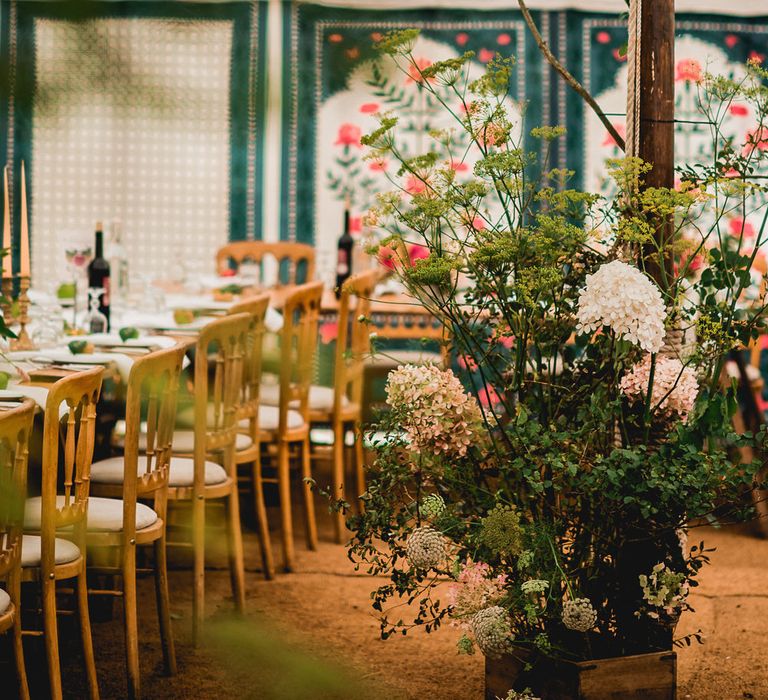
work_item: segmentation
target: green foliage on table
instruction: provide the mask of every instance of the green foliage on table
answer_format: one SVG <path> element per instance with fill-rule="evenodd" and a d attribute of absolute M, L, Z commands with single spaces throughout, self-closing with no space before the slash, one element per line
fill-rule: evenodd
<path fill-rule="evenodd" d="M 85 353 L 89 343 L 85 340 L 73 340 L 68 343 L 68 347 L 71 353 L 76 355 Z"/>
<path fill-rule="evenodd" d="M 119 335 L 122 341 L 124 342 L 131 339 L 135 339 L 139 338 L 139 331 L 134 327 L 124 327 L 119 330 Z"/>
<path fill-rule="evenodd" d="M 76 294 L 76 284 L 73 282 L 67 282 L 60 284 L 57 290 L 57 298 L 63 300 L 70 300 L 75 298 Z"/>
<path fill-rule="evenodd" d="M 698 86 L 698 106 L 716 144 L 715 162 L 684 164 L 678 189 L 644 187 L 651 166 L 633 157 L 610 162 L 606 170 L 614 195 L 608 199 L 570 187 L 573 172 L 550 167 L 549 158 L 564 129 L 545 125 L 527 131 L 542 147 L 528 151 L 523 119 L 512 100 L 513 62 L 493 59 L 481 77 L 469 77 L 471 54 L 423 67 L 412 54 L 416 32 L 388 34 L 380 46 L 453 120 L 453 127 L 433 131 L 421 154 L 399 150 L 397 115 L 381 114 L 379 127 L 363 139 L 371 158 L 394 163 L 393 190 L 382 194 L 364 222 L 379 233 L 379 244 L 394 252 L 395 272 L 409 292 L 445 324 L 466 390 L 480 403 L 481 420 L 474 422 L 455 396 L 439 395 L 437 373 L 421 387 L 407 387 L 376 425 L 375 462 L 368 474 L 363 513 L 348 520 L 354 534 L 348 554 L 367 573 L 387 579 L 371 594 L 384 637 L 419 626 L 431 632 L 449 616 L 462 626 L 461 652 L 509 642 L 535 653 L 580 660 L 670 648 L 678 618 L 689 607 L 684 596 L 707 558 L 705 545 L 685 546 L 686 533 L 700 524 L 741 520 L 751 515 L 750 497 L 761 463 L 736 464 L 741 448 L 762 448 L 766 433 L 736 435 L 731 422 L 738 405 L 735 384 L 724 379 L 727 357 L 763 332 L 765 289 L 751 295 L 753 263 L 767 235 L 768 188 L 761 176 L 768 164 L 768 150 L 759 134 L 745 145 L 736 144 L 719 128 L 731 102 L 747 103 L 758 124 L 768 123 L 768 73 L 752 63 L 741 81 L 706 76 Z M 728 235 L 728 220 L 756 213 L 762 221 L 754 241 Z M 611 310 L 612 300 L 640 293 L 644 305 L 631 319 Z M 656 565 L 664 564 L 662 580 L 676 580 L 680 596 L 647 591 Z M 607 314 L 595 325 L 586 322 L 587 288 L 601 278 L 608 286 L 588 303 Z M 430 254 L 412 265 L 401 252 L 410 244 L 424 245 Z M 451 599 L 435 588 L 446 576 L 456 580 Z M 644 337 L 624 333 L 618 321 L 642 325 Z M 414 605 L 415 619 L 406 621 L 400 602 Z M 442 504 L 438 517 L 426 516 L 438 496 Z M 445 562 L 429 569 L 418 568 L 432 556 Z M 455 162 L 465 162 L 469 176 L 459 178 Z M 674 600 L 674 604 L 654 608 L 649 600 Z M 472 438 L 451 446 L 467 429 Z"/>
<path fill-rule="evenodd" d="M 228 284 L 221 287 L 218 290 L 220 293 L 225 294 L 239 295 L 243 292 L 244 288 L 242 285 L 234 284 Z"/>
<path fill-rule="evenodd" d="M 195 318 L 195 315 L 193 311 L 188 309 L 174 309 L 173 314 L 174 322 L 179 325 L 183 325 L 188 324 L 193 322 Z"/>

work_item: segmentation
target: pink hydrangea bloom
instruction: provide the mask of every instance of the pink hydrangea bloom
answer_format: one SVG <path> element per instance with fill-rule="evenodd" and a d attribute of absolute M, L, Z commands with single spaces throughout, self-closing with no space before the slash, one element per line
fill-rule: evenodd
<path fill-rule="evenodd" d="M 471 558 L 467 558 L 466 562 L 462 563 L 456 582 L 451 584 L 447 593 L 448 604 L 453 608 L 451 615 L 454 619 L 463 620 L 470 618 L 478 611 L 498 603 L 504 597 L 508 577 L 504 574 L 493 576 L 489 565 L 484 562 L 475 562 Z"/>
<path fill-rule="evenodd" d="M 482 422 L 479 406 L 473 397 L 464 391 L 464 387 L 452 371 L 440 369 L 433 365 L 403 365 L 389 374 L 386 390 L 388 404 L 402 413 L 402 427 L 406 432 L 411 449 L 417 453 L 464 457 L 470 445 L 480 437 Z"/>
<path fill-rule="evenodd" d="M 689 412 L 693 409 L 699 390 L 699 386 L 695 371 L 690 367 L 686 367 L 678 358 L 657 357 L 652 392 L 652 402 L 654 406 L 659 404 L 659 410 L 668 415 L 677 415 L 681 420 L 685 420 Z M 631 400 L 645 400 L 650 377 L 651 358 L 649 354 L 644 360 L 636 365 L 621 379 L 620 386 L 622 393 Z"/>

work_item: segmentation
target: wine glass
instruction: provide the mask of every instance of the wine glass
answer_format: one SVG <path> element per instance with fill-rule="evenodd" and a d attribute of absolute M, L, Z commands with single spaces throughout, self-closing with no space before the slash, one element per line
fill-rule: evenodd
<path fill-rule="evenodd" d="M 106 333 L 108 328 L 108 319 L 99 309 L 100 299 L 105 290 L 102 288 L 92 288 L 88 290 L 90 298 L 89 302 L 90 306 L 89 311 L 85 319 L 85 325 L 90 334 Z"/>
<path fill-rule="evenodd" d="M 78 307 L 83 308 L 87 303 L 87 268 L 94 255 L 93 247 L 90 237 L 82 233 L 69 231 L 62 233 L 61 238 L 64 243 L 64 255 L 68 270 L 68 275 L 75 285 L 73 317 L 73 325 L 76 325 L 77 311 Z"/>

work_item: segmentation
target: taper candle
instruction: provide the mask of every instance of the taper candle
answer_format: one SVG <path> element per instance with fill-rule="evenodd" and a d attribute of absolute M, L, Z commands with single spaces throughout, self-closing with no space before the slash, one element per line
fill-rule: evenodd
<path fill-rule="evenodd" d="M 3 184 L 4 190 L 4 204 L 3 227 L 3 241 L 2 246 L 8 253 L 3 257 L 2 268 L 2 276 L 10 278 L 12 274 L 11 236 L 10 215 L 10 202 L 8 172 L 7 164 L 4 168 L 4 180 Z"/>
<path fill-rule="evenodd" d="M 30 277 L 30 261 L 29 238 L 28 213 L 27 200 L 25 166 L 23 159 L 21 165 L 21 231 L 20 254 L 20 276 L 25 277 Z"/>

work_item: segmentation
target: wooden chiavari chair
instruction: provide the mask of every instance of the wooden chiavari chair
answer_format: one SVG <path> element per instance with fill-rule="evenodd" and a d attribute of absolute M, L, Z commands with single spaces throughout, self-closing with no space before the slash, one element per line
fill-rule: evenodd
<path fill-rule="evenodd" d="M 245 313 L 250 314 L 251 320 L 248 337 L 248 348 L 243 367 L 242 392 L 238 408 L 238 429 L 249 436 L 253 442 L 250 447 L 236 451 L 235 462 L 237 466 L 251 464 L 250 480 L 254 503 L 254 510 L 262 555 L 262 562 L 265 578 L 270 579 L 274 578 L 274 564 L 264 498 L 261 465 L 261 450 L 259 420 L 260 416 L 260 388 L 261 384 L 263 344 L 265 331 L 265 316 L 271 299 L 267 293 L 233 305 L 229 311 L 230 315 Z M 265 413 L 275 412 L 275 408 L 265 408 Z M 276 423 L 276 415 L 271 420 Z M 269 416 L 265 416 L 265 420 L 270 420 Z"/>
<path fill-rule="evenodd" d="M 169 475 L 173 470 L 171 455 L 179 381 L 186 345 L 181 345 L 151 353 L 136 360 L 129 375 L 126 403 L 126 430 L 123 455 L 94 463 L 91 470 L 92 494 L 116 499 L 122 512 L 121 528 L 115 531 L 88 531 L 88 546 L 98 550 L 117 550 L 120 563 L 116 566 L 91 566 L 92 571 L 121 574 L 122 590 L 115 593 L 123 596 L 128 685 L 129 697 L 141 697 L 136 577 L 136 551 L 139 546 L 152 546 L 154 551 L 154 573 L 158 615 L 166 672 L 172 676 L 176 671 L 176 660 L 170 618 L 166 554 L 166 518 Z M 151 501 L 151 507 L 138 501 Z"/>
<path fill-rule="evenodd" d="M 30 698 L 25 668 L 22 639 L 20 595 L 22 542 L 28 459 L 28 444 L 34 418 L 35 404 L 31 399 L 27 399 L 17 407 L 0 411 L 0 578 L 6 582 L 7 590 L 0 589 L 0 633 L 12 632 L 14 654 L 19 687 L 19 697 L 23 700 Z"/>
<path fill-rule="evenodd" d="M 332 490 L 335 498 L 343 498 L 345 494 L 345 434 L 350 427 L 354 430 L 360 424 L 362 417 L 362 403 L 365 361 L 370 354 L 370 328 L 369 321 L 371 301 L 374 288 L 380 276 L 377 270 L 370 270 L 351 277 L 343 284 L 339 301 L 338 324 L 334 364 L 334 387 L 329 387 L 312 384 L 309 389 L 308 399 L 310 424 L 331 426 L 333 441 L 331 449 L 332 471 Z M 365 487 L 362 436 L 356 433 L 354 446 L 355 470 L 358 492 L 362 493 Z M 279 404 L 280 395 L 279 386 L 267 386 L 262 388 L 262 403 L 269 405 Z M 343 513 L 337 512 L 334 518 L 335 537 L 338 542 L 342 542 L 345 526 Z M 269 410 L 263 405 L 262 411 Z"/>
<path fill-rule="evenodd" d="M 57 700 L 63 697 L 58 640 L 56 582 L 74 578 L 85 668 L 91 700 L 97 699 L 99 695 L 91 635 L 86 574 L 86 518 L 91 519 L 89 499 L 90 472 L 95 436 L 96 405 L 101 387 L 103 368 L 99 367 L 66 377 L 53 384 L 49 391 L 44 414 L 41 496 L 27 499 L 24 523 L 25 531 L 40 534 L 24 535 L 22 550 L 22 581 L 39 581 L 42 591 L 43 633 L 48 666 L 51 697 Z M 58 493 L 60 462 L 63 476 L 62 493 Z M 65 529 L 67 539 L 56 537 L 57 530 Z"/>
<path fill-rule="evenodd" d="M 281 284 L 290 285 L 311 282 L 315 275 L 315 248 L 308 244 L 289 242 L 236 241 L 227 244 L 217 251 L 216 260 L 217 273 L 221 274 L 231 269 L 230 265 L 233 261 L 238 268 L 244 261 L 250 261 L 259 266 L 262 277 L 257 283 L 264 286 L 264 261 L 269 258 L 274 260 L 277 267 L 278 277 L 277 287 Z"/>
<path fill-rule="evenodd" d="M 205 609 L 205 517 L 206 502 L 214 499 L 224 501 L 228 533 L 228 554 L 235 609 L 242 614 L 245 606 L 243 546 L 239 507 L 235 457 L 236 449 L 246 449 L 252 445 L 250 438 L 237 432 L 238 408 L 241 394 L 243 365 L 247 354 L 249 333 L 252 321 L 250 314 L 243 313 L 214 320 L 201 330 L 195 346 L 194 381 L 194 431 L 176 430 L 173 437 L 173 454 L 168 497 L 170 501 L 191 501 L 194 584 L 193 593 L 193 631 L 195 642 L 199 640 Z M 178 457 L 191 457 L 192 477 L 187 484 L 174 483 L 174 473 Z M 213 378 L 209 380 L 209 354 L 213 359 Z"/>
<path fill-rule="evenodd" d="M 317 547 L 317 529 L 311 485 L 304 480 L 311 479 L 309 433 L 310 426 L 309 405 L 309 391 L 313 377 L 318 338 L 318 325 L 323 289 L 321 281 L 297 286 L 286 298 L 283 310 L 284 324 L 280 334 L 280 354 L 279 399 L 275 423 L 271 423 L 270 417 L 262 405 L 259 415 L 260 442 L 276 456 L 277 478 L 262 481 L 278 483 L 281 519 L 283 565 L 286 571 L 292 571 L 294 562 L 293 526 L 290 481 L 290 462 L 292 449 L 300 462 L 306 521 L 306 533 L 308 548 L 314 551 Z"/>

